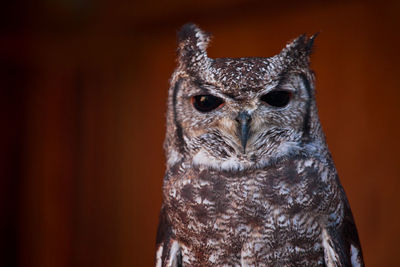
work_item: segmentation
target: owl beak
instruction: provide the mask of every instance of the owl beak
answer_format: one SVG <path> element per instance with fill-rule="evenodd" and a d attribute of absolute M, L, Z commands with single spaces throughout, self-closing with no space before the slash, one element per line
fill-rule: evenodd
<path fill-rule="evenodd" d="M 239 113 L 236 119 L 236 120 L 238 123 L 238 129 L 240 134 L 240 138 L 244 153 L 245 153 L 246 149 L 246 145 L 248 140 L 250 129 L 250 123 L 252 119 L 250 115 L 247 112 L 243 111 Z"/>

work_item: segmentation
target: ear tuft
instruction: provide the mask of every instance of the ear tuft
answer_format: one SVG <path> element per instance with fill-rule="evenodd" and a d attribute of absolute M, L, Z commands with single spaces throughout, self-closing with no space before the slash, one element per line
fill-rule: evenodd
<path fill-rule="evenodd" d="M 193 45 L 197 47 L 199 49 L 205 52 L 206 49 L 210 39 L 210 34 L 204 32 L 196 25 L 192 23 L 189 23 L 184 25 L 181 29 L 178 34 L 178 43 L 180 44 L 185 43 L 189 45 Z"/>
<path fill-rule="evenodd" d="M 298 62 L 298 63 L 302 62 L 308 64 L 309 62 L 309 57 L 313 51 L 313 46 L 315 38 L 317 37 L 319 33 L 317 33 L 308 38 L 305 34 L 301 35 L 286 45 L 286 46 L 282 51 L 280 55 L 284 57 L 285 58 L 290 59 L 291 62 Z"/>
<path fill-rule="evenodd" d="M 181 64 L 187 65 L 195 63 L 207 59 L 207 54 L 206 49 L 210 40 L 210 34 L 204 32 L 198 27 L 195 24 L 189 23 L 184 25 L 178 33 L 178 59 Z"/>
<path fill-rule="evenodd" d="M 308 39 L 306 43 L 306 50 L 308 55 L 310 55 L 313 51 L 314 46 L 312 45 L 314 45 L 314 41 L 319 34 L 319 32 L 317 32 L 314 34 L 309 38 Z"/>

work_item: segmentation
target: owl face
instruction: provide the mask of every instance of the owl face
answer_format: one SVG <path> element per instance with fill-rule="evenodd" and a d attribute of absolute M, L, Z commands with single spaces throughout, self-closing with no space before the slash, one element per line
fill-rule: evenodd
<path fill-rule="evenodd" d="M 168 132 L 174 134 L 173 142 L 167 138 L 167 156 L 172 157 L 171 164 L 183 158 L 190 160 L 194 166 L 226 170 L 240 170 L 264 166 L 273 160 L 291 153 L 300 153 L 309 144 L 311 123 L 310 112 L 314 103 L 313 76 L 308 66 L 312 39 L 302 36 L 292 42 L 279 54 L 270 58 L 220 58 L 214 59 L 208 58 L 205 50 L 209 37 L 194 25 L 187 25 L 180 36 L 178 54 L 179 65 L 173 76 L 171 84 L 169 108 L 169 124 L 175 124 Z"/>

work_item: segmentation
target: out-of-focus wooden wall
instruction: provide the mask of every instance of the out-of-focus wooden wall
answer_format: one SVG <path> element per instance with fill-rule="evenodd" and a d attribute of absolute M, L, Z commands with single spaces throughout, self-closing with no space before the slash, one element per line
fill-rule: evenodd
<path fill-rule="evenodd" d="M 368 266 L 395 266 L 398 261 L 400 233 L 400 163 L 400 92 L 399 19 L 400 5 L 395 1 L 287 1 L 283 4 L 276 1 L 160 1 L 156 2 L 67 0 L 43 1 L 3 3 L 0 13 L 0 93 L 1 128 L 0 187 L 1 266 L 59 267 L 68 266 L 152 266 L 155 235 L 161 201 L 161 190 L 164 167 L 162 144 L 164 138 L 166 97 L 169 77 L 175 65 L 175 33 L 180 26 L 189 21 L 194 22 L 215 35 L 208 55 L 215 57 L 270 56 L 276 53 L 290 40 L 300 34 L 320 32 L 312 62 L 317 78 L 318 102 L 321 120 L 342 182 L 352 206 Z"/>

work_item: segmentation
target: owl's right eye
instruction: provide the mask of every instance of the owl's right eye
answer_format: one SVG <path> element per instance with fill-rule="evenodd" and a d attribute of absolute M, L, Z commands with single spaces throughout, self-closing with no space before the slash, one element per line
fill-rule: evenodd
<path fill-rule="evenodd" d="M 191 99 L 193 105 L 198 111 L 203 112 L 209 112 L 222 106 L 224 103 L 223 99 L 220 98 L 212 95 L 196 95 L 198 96 L 193 96 Z"/>

